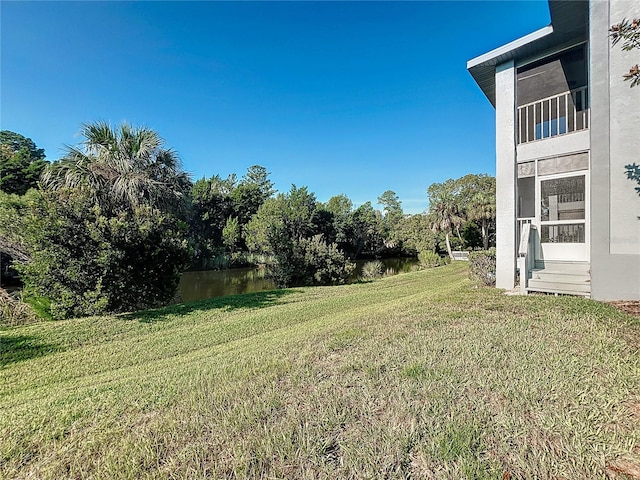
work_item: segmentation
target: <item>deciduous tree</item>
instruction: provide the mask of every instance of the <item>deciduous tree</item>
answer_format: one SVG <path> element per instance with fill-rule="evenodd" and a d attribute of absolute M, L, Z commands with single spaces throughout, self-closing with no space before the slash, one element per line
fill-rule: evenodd
<path fill-rule="evenodd" d="M 42 171 L 46 165 L 44 150 L 37 147 L 32 140 L 12 131 L 2 130 L 0 134 L 0 191 L 12 194 L 23 195 L 31 188 L 35 187 Z"/>

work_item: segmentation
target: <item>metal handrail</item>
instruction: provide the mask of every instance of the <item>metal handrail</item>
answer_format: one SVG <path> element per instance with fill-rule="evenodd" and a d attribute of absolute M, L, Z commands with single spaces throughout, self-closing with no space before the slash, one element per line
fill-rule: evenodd
<path fill-rule="evenodd" d="M 530 222 L 533 219 L 519 219 L 520 236 L 520 240 L 518 248 L 518 263 L 520 274 L 520 290 L 522 294 L 526 294 L 528 285 L 528 277 L 533 255 L 531 250 L 531 232 L 536 229 L 536 225 Z"/>
<path fill-rule="evenodd" d="M 581 130 L 587 129 L 589 124 L 588 87 L 584 86 L 528 103 L 517 108 L 517 130 L 518 144 L 526 143 L 575 132 Z"/>

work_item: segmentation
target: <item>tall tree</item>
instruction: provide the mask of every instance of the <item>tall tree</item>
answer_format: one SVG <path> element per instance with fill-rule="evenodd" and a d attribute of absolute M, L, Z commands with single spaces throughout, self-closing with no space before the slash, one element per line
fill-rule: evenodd
<path fill-rule="evenodd" d="M 164 147 L 164 142 L 155 132 L 146 128 L 134 128 L 126 124 L 115 130 L 105 123 L 85 124 L 82 129 L 84 140 L 79 147 L 69 147 L 65 156 L 45 169 L 42 176 L 43 191 L 38 191 L 40 199 L 31 206 L 27 221 L 27 234 L 31 261 L 20 268 L 25 284 L 25 290 L 50 299 L 51 315 L 56 318 L 153 307 L 167 303 L 175 293 L 180 276 L 190 255 L 187 243 L 186 226 L 179 218 L 190 182 L 187 174 L 182 170 L 176 153 Z"/>
<path fill-rule="evenodd" d="M 403 217 L 396 227 L 393 233 L 393 238 L 397 243 L 402 245 L 404 253 L 415 255 L 421 252 L 429 251 L 434 252 L 436 247 L 436 236 L 432 230 L 432 226 L 427 215 L 423 214 L 416 214 Z"/>
<path fill-rule="evenodd" d="M 354 232 L 353 215 L 353 203 L 345 194 L 341 194 L 331 197 L 324 205 L 324 209 L 332 215 L 333 219 L 333 224 L 334 240 L 338 245 L 341 250 L 353 254 L 352 241 Z"/>
<path fill-rule="evenodd" d="M 12 194 L 24 195 L 29 188 L 35 187 L 42 171 L 47 164 L 44 149 L 38 148 L 32 140 L 12 131 L 4 130 L 0 132 L 0 191 Z"/>
<path fill-rule="evenodd" d="M 395 234 L 399 223 L 402 219 L 404 214 L 403 213 L 400 200 L 396 193 L 391 190 L 387 190 L 380 196 L 377 199 L 378 204 L 382 205 L 383 209 L 383 235 L 385 248 L 394 249 L 401 247 L 400 241 L 398 243 L 398 238 Z"/>
<path fill-rule="evenodd" d="M 247 169 L 247 173 L 244 175 L 232 194 L 234 214 L 238 219 L 240 226 L 246 225 L 262 204 L 275 193 L 272 182 L 268 179 L 269 173 L 264 166 L 254 165 Z"/>
<path fill-rule="evenodd" d="M 403 212 L 400 199 L 395 192 L 391 190 L 387 190 L 380 196 L 377 199 L 378 204 L 382 205 L 384 214 L 386 219 L 391 223 L 395 223 L 401 219 L 403 215 Z"/>
<path fill-rule="evenodd" d="M 274 225 L 278 226 L 279 235 L 294 240 L 312 237 L 315 233 L 314 215 L 318 206 L 315 195 L 309 192 L 307 187 L 296 188 L 294 184 L 286 194 L 281 193 L 269 199 L 264 203 L 246 226 L 244 232 L 245 239 L 249 250 L 262 253 L 271 253 L 268 239 Z"/>
<path fill-rule="evenodd" d="M 383 221 L 384 229 L 385 245 L 390 246 L 395 246 L 396 242 L 394 239 L 394 232 L 397 228 L 398 224 L 403 218 L 403 212 L 400 199 L 395 192 L 391 190 L 386 190 L 377 200 L 378 204 L 382 205 L 384 216 Z"/>
<path fill-rule="evenodd" d="M 352 242 L 354 246 L 354 253 L 356 257 L 361 254 L 365 253 L 370 255 L 375 253 L 382 245 L 383 241 L 383 229 L 382 218 L 380 212 L 374 209 L 369 201 L 357 207 L 353 213 L 353 235 Z"/>
<path fill-rule="evenodd" d="M 237 185 L 236 175 L 229 175 L 226 179 L 216 175 L 208 179 L 203 178 L 196 181 L 191 190 L 191 218 L 190 222 L 193 233 L 210 242 L 214 245 L 221 246 L 222 242 L 222 232 L 229 217 L 235 216 L 233 195 Z"/>
<path fill-rule="evenodd" d="M 330 228 L 333 214 L 317 202 L 314 194 L 309 192 L 306 187 L 299 188 L 292 184 L 290 191 L 269 199 L 259 208 L 258 212 L 246 226 L 244 233 L 247 245 L 251 251 L 270 254 L 274 261 L 268 268 L 269 274 L 279 288 L 294 285 L 331 284 L 344 283 L 353 269 L 337 246 L 324 238 L 324 231 Z"/>
<path fill-rule="evenodd" d="M 140 206 L 147 206 L 165 211 L 177 212 L 184 207 L 187 193 L 191 184 L 189 176 L 182 168 L 177 153 L 170 149 L 165 148 L 163 139 L 154 131 L 145 127 L 134 127 L 126 123 L 114 128 L 103 121 L 81 125 L 81 133 L 84 138 L 78 147 L 67 147 L 67 151 L 63 158 L 47 167 L 42 174 L 43 187 L 54 191 L 66 188 L 78 188 L 86 192 L 103 208 L 119 210 L 124 209 L 134 209 Z"/>
<path fill-rule="evenodd" d="M 273 183 L 269 178 L 270 173 L 268 172 L 266 168 L 260 165 L 253 165 L 247 169 L 247 172 L 241 180 L 241 184 L 251 184 L 257 186 L 263 197 L 263 201 L 272 196 L 276 191 Z"/>

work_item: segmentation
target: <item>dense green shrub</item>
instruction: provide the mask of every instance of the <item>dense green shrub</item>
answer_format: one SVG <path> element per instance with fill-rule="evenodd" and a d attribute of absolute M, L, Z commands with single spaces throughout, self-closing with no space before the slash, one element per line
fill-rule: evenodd
<path fill-rule="evenodd" d="M 294 286 L 315 285 L 336 285 L 345 283 L 356 266 L 347 260 L 343 253 L 338 249 L 336 244 L 327 244 L 319 234 L 311 238 L 292 239 L 283 226 L 272 225 L 268 234 L 270 246 L 273 252 L 274 262 L 267 267 L 268 275 L 279 288 Z"/>
<path fill-rule="evenodd" d="M 418 259 L 422 268 L 432 268 L 436 267 L 440 265 L 440 256 L 436 253 L 432 251 L 428 250 L 426 251 L 421 251 L 418 255 Z"/>
<path fill-rule="evenodd" d="M 141 207 L 107 215 L 87 196 L 77 190 L 62 190 L 58 192 L 44 192 L 33 205 L 27 221 L 27 242 L 30 248 L 31 261 L 20 267 L 27 295 L 47 298 L 50 302 L 50 315 L 57 319 L 111 312 L 120 312 L 160 306 L 170 301 L 175 295 L 180 275 L 189 259 L 184 225 L 173 217 L 150 207 Z"/>
<path fill-rule="evenodd" d="M 492 248 L 488 250 L 472 252 L 469 254 L 470 270 L 470 278 L 482 285 L 490 286 L 495 285 L 496 271 L 496 248 Z"/>
<path fill-rule="evenodd" d="M 355 268 L 355 264 L 349 262 L 341 251 L 337 247 L 335 243 L 329 244 L 324 241 L 322 235 L 317 235 L 308 239 L 302 239 L 299 244 L 304 252 L 304 266 L 306 270 L 305 277 L 303 280 L 304 284 L 317 285 L 336 285 L 345 283 Z"/>
<path fill-rule="evenodd" d="M 385 268 L 383 263 L 379 260 L 375 260 L 364 263 L 362 269 L 361 278 L 365 280 L 369 280 L 381 277 L 383 275 Z"/>

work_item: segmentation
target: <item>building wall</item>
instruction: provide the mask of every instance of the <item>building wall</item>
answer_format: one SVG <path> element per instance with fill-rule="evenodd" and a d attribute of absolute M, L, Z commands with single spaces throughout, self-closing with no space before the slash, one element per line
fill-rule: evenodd
<path fill-rule="evenodd" d="M 496 174 L 496 244 L 497 248 L 496 267 L 496 284 L 497 288 L 513 289 L 515 284 L 515 256 L 516 252 L 515 203 L 515 164 L 515 68 L 513 62 L 509 62 L 496 67 Z"/>
<path fill-rule="evenodd" d="M 569 154 L 575 152 L 584 151 L 590 149 L 590 134 L 588 129 L 575 132 L 550 138 L 533 142 L 521 144 L 517 146 L 517 158 L 519 163 L 533 160 L 541 158 L 550 157 Z"/>
<path fill-rule="evenodd" d="M 626 178 L 624 166 L 631 163 L 640 163 L 640 87 L 630 88 L 629 83 L 623 81 L 622 76 L 630 67 L 638 62 L 639 51 L 623 52 L 619 46 L 611 47 L 608 32 L 609 27 L 625 18 L 640 18 L 640 5 L 636 1 L 622 0 L 611 0 L 607 2 L 591 1 L 589 9 L 590 30 L 591 164 L 591 259 L 592 298 L 602 300 L 629 299 L 640 299 L 640 198 L 633 188 L 638 185 Z"/>

